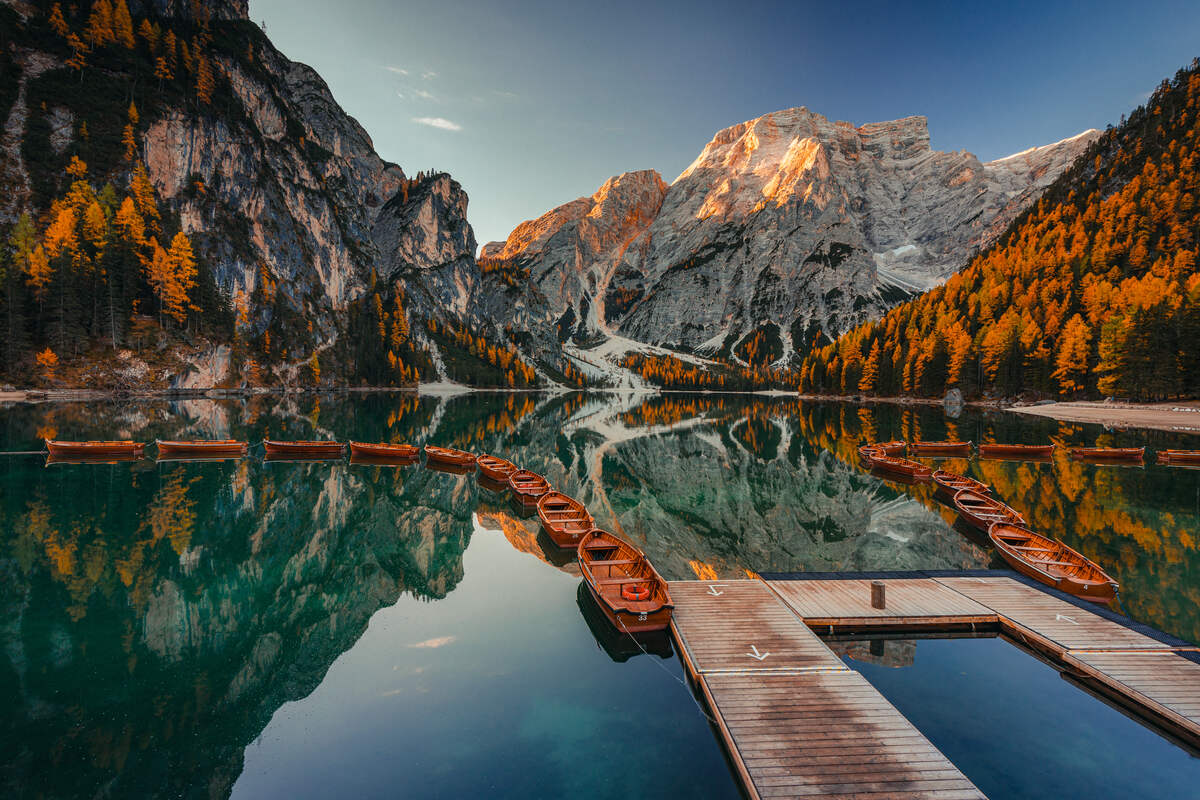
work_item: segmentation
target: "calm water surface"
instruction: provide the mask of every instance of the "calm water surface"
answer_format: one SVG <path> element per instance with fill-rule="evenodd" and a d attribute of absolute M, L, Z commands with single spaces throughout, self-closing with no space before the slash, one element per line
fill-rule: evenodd
<path fill-rule="evenodd" d="M 646 655 L 607 633 L 580 587 L 573 561 L 473 477 L 411 467 L 244 461 L 48 465 L 39 457 L 2 456 L 0 466 L 0 785 L 10 797 L 149 796 L 153 797 L 500 796 L 524 797 L 739 796 L 721 751 L 665 640 Z M 1185 435 L 1109 433 L 1098 427 L 971 413 L 950 421 L 937 409 L 865 408 L 729 396 L 471 394 L 450 398 L 398 394 L 164 403 L 25 405 L 0 410 L 0 450 L 36 450 L 40 438 L 326 438 L 430 442 L 507 456 L 584 501 L 600 523 L 640 543 L 667 578 L 744 576 L 746 571 L 989 567 L 993 554 L 953 528 L 954 515 L 933 501 L 929 488 L 892 484 L 857 467 L 853 448 L 863 439 L 964 437 L 976 440 L 1196 447 Z M 868 659 L 853 662 L 992 797 L 1040 797 L 1035 783 L 996 780 L 1042 727 L 1047 696 L 1085 720 L 1049 758 L 1056 774 L 1099 776 L 1117 788 L 1130 771 L 1116 760 L 1087 757 L 1135 741 L 1137 770 L 1159 772 L 1167 796 L 1175 773 L 1196 784 L 1195 758 L 1091 698 L 1004 641 L 919 642 L 914 666 L 887 670 Z M 1099 467 L 1057 457 L 1050 463 L 949 461 L 990 484 L 1041 529 L 1081 549 L 1116 575 L 1129 614 L 1194 643 L 1200 639 L 1200 472 L 1160 467 Z M 996 698 L 999 716 L 963 715 L 974 693 Z"/>

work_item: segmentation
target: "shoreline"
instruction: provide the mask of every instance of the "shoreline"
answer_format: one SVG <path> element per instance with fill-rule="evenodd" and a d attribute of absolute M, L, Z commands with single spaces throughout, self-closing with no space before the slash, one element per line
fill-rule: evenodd
<path fill-rule="evenodd" d="M 741 395 L 775 398 L 791 395 L 803 402 L 834 402 L 865 406 L 878 404 L 931 407 L 944 405 L 941 399 L 903 396 L 876 397 L 856 395 L 825 395 L 799 394 L 781 390 L 737 391 L 733 390 L 621 389 L 608 388 L 574 389 L 559 386 L 541 388 L 478 387 L 446 382 L 437 382 L 399 387 L 285 387 L 168 389 L 127 391 L 80 389 L 32 389 L 0 391 L 0 405 L 101 401 L 135 401 L 231 400 L 262 396 L 283 396 L 404 393 L 437 396 L 449 396 L 473 393 L 545 393 L 558 394 L 576 391 L 603 394 L 667 395 L 672 394 Z M 1171 433 L 1200 434 L 1200 400 L 1154 403 L 1117 403 L 1097 401 L 1071 401 L 1024 405 L 995 400 L 964 400 L 962 407 L 988 411 L 1003 411 L 1067 422 L 1102 425 L 1107 428 L 1157 430 Z"/>
<path fill-rule="evenodd" d="M 1065 422 L 1100 424 L 1108 428 L 1157 430 L 1173 433 L 1200 435 L 1200 401 L 1188 401 L 1140 404 L 1132 403 L 1108 403 L 1096 401 L 1073 401 L 1027 406 L 1009 406 L 1006 410 L 1025 415 L 1043 417 Z"/>

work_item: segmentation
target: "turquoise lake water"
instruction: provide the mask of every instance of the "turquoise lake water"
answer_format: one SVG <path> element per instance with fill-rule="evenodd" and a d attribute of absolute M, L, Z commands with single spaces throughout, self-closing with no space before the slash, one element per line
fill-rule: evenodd
<path fill-rule="evenodd" d="M 263 463 L 258 452 L 239 462 L 51 464 L 36 456 L 2 456 L 0 469 L 0 786 L 9 797 L 739 797 L 724 755 L 665 638 L 643 653 L 608 633 L 584 595 L 574 562 L 472 475 L 345 463 Z M 1183 434 L 1138 434 L 974 412 L 949 420 L 937 409 L 873 408 L 734 396 L 473 394 L 447 398 L 399 394 L 13 406 L 0 411 L 0 450 L 37 450 L 40 438 L 331 438 L 442 444 L 503 456 L 540 473 L 587 505 L 599 522 L 640 544 L 666 578 L 745 577 L 746 571 L 962 569 L 995 566 L 991 552 L 952 528 L 953 516 L 923 488 L 893 484 L 858 467 L 853 449 L 861 440 L 939 438 L 1169 447 L 1197 446 Z M 886 642 L 880 659 L 861 643 L 852 662 L 991 797 L 1037 797 L 1039 787 L 1057 786 L 1051 796 L 1128 797 L 1140 774 L 1167 797 L 1198 783 L 1197 758 L 1103 704 L 1003 640 Z M 1118 577 L 1129 614 L 1190 642 L 1200 641 L 1200 472 L 1159 467 L 1119 468 L 1079 464 L 1057 456 L 1049 463 L 946 461 L 990 483 L 1037 527 L 1074 545 Z M 1011 775 L 1036 740 L 1041 760 L 1028 779 Z"/>

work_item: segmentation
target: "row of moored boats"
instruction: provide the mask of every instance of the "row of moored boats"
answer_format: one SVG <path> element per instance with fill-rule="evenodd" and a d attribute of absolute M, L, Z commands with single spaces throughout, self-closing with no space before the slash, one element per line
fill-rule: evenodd
<path fill-rule="evenodd" d="M 667 584 L 640 549 L 613 533 L 597 528 L 589 511 L 577 500 L 555 489 L 543 475 L 523 469 L 504 458 L 431 445 L 322 441 L 262 441 L 266 458 L 316 460 L 343 458 L 348 448 L 353 462 L 399 465 L 416 464 L 423 452 L 429 466 L 464 473 L 477 469 L 480 484 L 493 491 L 506 491 L 523 512 L 536 512 L 547 538 L 558 548 L 574 550 L 586 585 L 611 624 L 621 632 L 636 633 L 664 630 L 669 624 L 673 608 Z M 47 440 L 45 444 L 52 457 L 83 460 L 100 460 L 143 457 L 146 444 L 135 442 L 70 442 Z M 184 458 L 209 459 L 246 456 L 249 443 L 231 440 L 156 441 L 158 459 Z"/>
<path fill-rule="evenodd" d="M 899 442 L 888 442 L 865 445 L 859 448 L 860 456 L 865 459 L 864 450 L 868 448 L 880 450 L 886 455 L 893 458 L 907 454 L 935 457 L 970 457 L 975 449 L 971 441 L 924 441 L 911 443 Z M 977 449 L 979 457 L 987 459 L 1044 460 L 1051 459 L 1058 446 L 1053 443 L 1038 445 L 989 443 L 979 445 Z M 1086 461 L 1125 463 L 1143 463 L 1147 451 L 1144 446 L 1133 448 L 1077 447 L 1068 449 L 1073 459 Z M 1157 463 L 1171 465 L 1200 466 L 1200 450 L 1186 450 L 1169 449 L 1157 451 Z"/>
<path fill-rule="evenodd" d="M 936 486 L 935 496 L 953 506 L 966 524 L 984 533 L 1006 563 L 1020 573 L 1070 594 L 1097 602 L 1108 603 L 1116 598 L 1119 586 L 1100 566 L 1066 544 L 1031 529 L 1022 514 L 995 497 L 987 484 L 966 476 L 934 468 L 907 458 L 908 454 L 932 456 L 969 454 L 970 442 L 909 443 L 894 441 L 864 445 L 859 448 L 860 459 L 871 468 L 915 482 L 932 481 Z M 991 456 L 1012 458 L 1029 455 L 1049 457 L 1056 446 L 1052 445 L 981 445 L 981 456 L 988 447 Z M 1164 451 L 1169 455 L 1166 463 L 1200 464 L 1200 451 Z M 1104 453 L 1106 458 L 1120 460 L 1119 454 L 1129 451 L 1100 448 L 1083 448 L 1086 454 Z M 1139 447 L 1136 457 L 1139 461 L 1144 454 Z"/>

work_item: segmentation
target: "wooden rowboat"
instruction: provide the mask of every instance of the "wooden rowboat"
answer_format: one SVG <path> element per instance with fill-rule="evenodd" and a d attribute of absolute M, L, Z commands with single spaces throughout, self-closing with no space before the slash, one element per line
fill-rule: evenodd
<path fill-rule="evenodd" d="M 236 440 L 156 440 L 157 454 L 160 459 L 164 456 L 173 457 L 219 457 L 242 456 L 246 454 L 248 449 L 248 443 Z"/>
<path fill-rule="evenodd" d="M 518 470 L 508 477 L 507 484 L 513 498 L 524 506 L 536 506 L 539 498 L 551 490 L 549 482 L 542 476 L 526 470 Z"/>
<path fill-rule="evenodd" d="M 1030 459 L 1049 458 L 1055 450 L 1056 444 L 1041 445 L 996 444 L 980 444 L 979 449 L 980 456 L 984 458 L 1023 458 Z"/>
<path fill-rule="evenodd" d="M 903 456 L 906 452 L 907 445 L 905 441 L 896 440 L 887 442 L 869 444 L 868 446 L 882 450 L 885 455 L 892 456 Z"/>
<path fill-rule="evenodd" d="M 1007 505 L 989 496 L 964 488 L 954 495 L 953 503 L 963 520 L 985 533 L 992 524 L 997 522 L 1020 525 L 1026 524 L 1023 516 Z"/>
<path fill-rule="evenodd" d="M 642 654 L 653 655 L 665 660 L 674 658 L 670 632 L 666 629 L 632 634 L 619 630 L 606 614 L 606 605 L 599 602 L 590 589 L 586 581 L 581 581 L 577 588 L 576 599 L 580 613 L 597 643 L 614 662 L 622 663 Z"/>
<path fill-rule="evenodd" d="M 1161 464 L 1200 465 L 1200 450 L 1169 450 L 1158 451 L 1157 455 L 1157 460 Z"/>
<path fill-rule="evenodd" d="M 458 467 L 468 467 L 475 465 L 476 459 L 474 454 L 464 451 L 451 448 L 444 448 L 426 444 L 424 449 L 428 463 L 429 462 Z"/>
<path fill-rule="evenodd" d="M 1021 526 L 1004 523 L 993 523 L 988 530 L 988 537 L 1005 561 L 1017 571 L 1029 577 L 1073 595 L 1097 602 L 1108 603 L 1115 599 L 1119 584 L 1096 564 L 1065 544 L 1049 538 Z"/>
<path fill-rule="evenodd" d="M 945 497 L 952 499 L 957 492 L 966 489 L 982 495 L 990 495 L 991 490 L 988 485 L 969 477 L 942 470 L 932 472 L 932 479 L 937 486 L 936 492 Z"/>
<path fill-rule="evenodd" d="M 490 455 L 486 454 L 477 457 L 477 462 L 480 472 L 480 476 L 495 481 L 503 483 L 519 469 L 513 463 L 504 459 Z"/>
<path fill-rule="evenodd" d="M 1074 459 L 1081 460 L 1135 461 L 1140 462 L 1144 459 L 1145 446 L 1137 448 L 1073 448 L 1070 453 Z"/>
<path fill-rule="evenodd" d="M 583 536 L 578 545 L 578 562 L 585 582 L 607 618 L 617 629 L 631 634 L 665 629 L 670 623 L 673 605 L 665 582 L 638 548 L 609 532 L 600 530 L 592 530 Z"/>
<path fill-rule="evenodd" d="M 549 491 L 540 498 L 537 505 L 538 515 L 543 529 L 556 546 L 567 548 L 573 548 L 577 546 L 581 537 L 594 528 L 593 518 L 580 502 L 569 496 L 557 491 Z"/>
<path fill-rule="evenodd" d="M 409 444 L 391 443 L 369 443 L 350 441 L 349 448 L 352 459 L 403 462 L 415 461 L 419 456 L 420 450 L 417 446 Z"/>
<path fill-rule="evenodd" d="M 908 448 L 911 453 L 916 454 L 939 455 L 961 455 L 966 456 L 970 454 L 972 443 L 968 441 L 931 441 L 927 442 L 915 442 L 909 443 Z"/>
<path fill-rule="evenodd" d="M 55 456 L 76 456 L 91 457 L 114 456 L 127 456 L 142 457 L 146 444 L 129 440 L 113 441 L 65 441 L 46 439 L 45 443 L 48 453 Z"/>
<path fill-rule="evenodd" d="M 330 459 L 343 457 L 345 446 L 342 442 L 324 440 L 290 441 L 264 440 L 263 445 L 265 454 L 267 458 L 318 459 Z"/>
<path fill-rule="evenodd" d="M 867 444 L 858 447 L 858 454 L 861 462 L 865 464 L 869 465 L 872 459 L 877 456 L 886 455 L 882 449 L 876 445 Z"/>
<path fill-rule="evenodd" d="M 929 466 L 903 458 L 898 458 L 885 455 L 881 456 L 877 455 L 870 460 L 872 467 L 886 472 L 919 481 L 930 480 L 933 471 Z"/>

